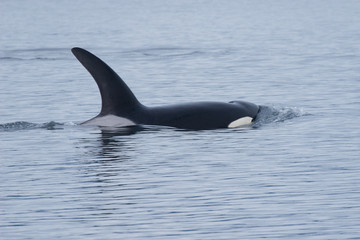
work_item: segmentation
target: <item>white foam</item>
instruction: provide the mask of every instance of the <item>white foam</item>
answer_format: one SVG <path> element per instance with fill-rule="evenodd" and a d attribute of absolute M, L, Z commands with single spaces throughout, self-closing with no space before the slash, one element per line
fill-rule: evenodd
<path fill-rule="evenodd" d="M 240 118 L 232 122 L 228 125 L 228 128 L 235 128 L 239 127 L 246 126 L 250 125 L 253 119 L 254 118 L 248 117 L 244 117 Z"/>
<path fill-rule="evenodd" d="M 136 125 L 134 122 L 126 118 L 121 117 L 113 115 L 105 115 L 107 116 L 96 117 L 83 123 L 82 125 L 94 126 L 113 127 L 121 127 L 132 126 Z"/>

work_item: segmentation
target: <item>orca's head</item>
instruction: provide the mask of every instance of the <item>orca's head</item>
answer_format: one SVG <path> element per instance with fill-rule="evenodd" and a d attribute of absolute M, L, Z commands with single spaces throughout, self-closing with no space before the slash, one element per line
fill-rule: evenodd
<path fill-rule="evenodd" d="M 248 102 L 244 101 L 235 100 L 228 103 L 239 105 L 240 106 L 248 113 L 250 117 L 255 118 L 257 114 L 259 111 L 259 106 L 253 103 Z"/>

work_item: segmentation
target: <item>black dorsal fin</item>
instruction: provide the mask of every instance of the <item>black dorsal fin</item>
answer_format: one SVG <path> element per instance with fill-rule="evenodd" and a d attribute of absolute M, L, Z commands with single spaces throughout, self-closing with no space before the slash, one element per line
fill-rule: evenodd
<path fill-rule="evenodd" d="M 115 71 L 110 68 L 107 64 L 97 57 L 91 53 L 83 49 L 77 47 L 72 49 L 72 52 L 75 56 L 80 62 L 88 71 L 92 76 L 96 82 L 100 91 L 101 96 L 102 100 L 102 107 L 101 111 L 99 115 L 113 114 L 117 114 L 126 113 L 133 110 L 140 105 L 141 105 L 132 92 L 122 79 L 118 75 Z"/>

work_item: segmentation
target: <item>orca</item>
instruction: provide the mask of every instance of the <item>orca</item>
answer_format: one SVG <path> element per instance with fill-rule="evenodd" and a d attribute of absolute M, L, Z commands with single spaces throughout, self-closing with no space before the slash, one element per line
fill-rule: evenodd
<path fill-rule="evenodd" d="M 219 102 L 194 102 L 153 107 L 149 107 L 141 104 L 130 89 L 117 73 L 104 62 L 93 54 L 82 48 L 74 47 L 71 51 L 79 61 L 93 77 L 97 84 L 101 95 L 102 105 L 100 113 L 95 117 L 81 124 L 86 125 L 94 125 L 104 127 L 124 127 L 142 125 L 153 125 L 166 126 L 190 130 L 201 130 L 242 127 L 251 125 L 259 112 L 260 107 L 255 104 L 243 101 Z"/>

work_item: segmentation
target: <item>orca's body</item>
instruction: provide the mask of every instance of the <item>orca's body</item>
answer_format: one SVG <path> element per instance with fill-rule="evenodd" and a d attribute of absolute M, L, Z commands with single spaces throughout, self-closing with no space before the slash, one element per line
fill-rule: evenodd
<path fill-rule="evenodd" d="M 80 62 L 89 72 L 95 80 L 100 90 L 102 101 L 102 109 L 98 116 L 83 123 L 85 125 L 94 125 L 112 127 L 123 127 L 141 124 L 150 125 L 157 125 L 174 127 L 183 129 L 202 130 L 208 129 L 229 128 L 239 127 L 251 124 L 256 117 L 259 111 L 259 106 L 251 103 L 240 101 L 233 101 L 229 103 L 217 102 L 198 102 L 170 105 L 155 107 L 147 107 L 141 104 L 129 88 L 119 76 L 106 64 L 100 59 L 86 50 L 79 48 L 73 48 L 72 52 Z"/>

